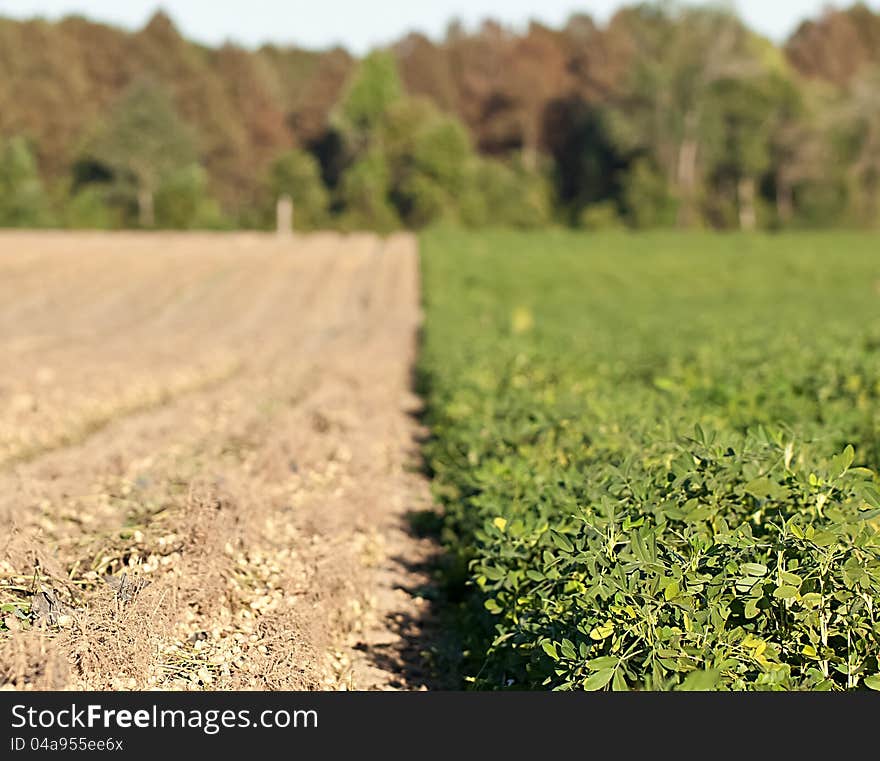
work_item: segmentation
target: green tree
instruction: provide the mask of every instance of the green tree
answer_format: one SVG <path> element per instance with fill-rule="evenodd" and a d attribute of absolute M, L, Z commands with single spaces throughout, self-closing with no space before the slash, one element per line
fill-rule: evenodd
<path fill-rule="evenodd" d="M 778 48 L 765 39 L 752 35 L 744 52 L 750 62 L 746 70 L 714 81 L 707 94 L 705 108 L 705 165 L 709 183 L 706 206 L 716 215 L 729 213 L 729 224 L 748 230 L 755 229 L 761 221 L 769 221 L 774 207 L 777 224 L 790 224 L 794 215 L 794 188 L 810 176 L 810 163 L 815 165 L 813 171 L 820 170 L 802 84 L 798 81 Z"/>
<path fill-rule="evenodd" d="M 665 174 L 654 162 L 650 156 L 642 156 L 633 162 L 626 174 L 623 184 L 623 197 L 626 219 L 629 225 L 638 229 L 654 229 L 674 226 L 677 219 L 679 204 Z"/>
<path fill-rule="evenodd" d="M 327 223 L 329 195 L 322 179 L 320 166 L 313 156 L 303 150 L 293 150 L 284 154 L 275 161 L 270 169 L 269 182 L 269 193 L 272 201 L 270 215 L 274 212 L 274 204 L 280 196 L 287 195 L 293 200 L 295 213 L 294 221 L 297 227 L 303 229 L 316 229 Z"/>
<path fill-rule="evenodd" d="M 827 142 L 820 116 L 826 112 L 826 106 L 805 82 L 790 78 L 786 84 L 778 100 L 769 139 L 777 224 L 784 228 L 804 218 L 803 190 L 823 181 L 828 175 L 830 159 Z"/>
<path fill-rule="evenodd" d="M 348 229 L 372 229 L 381 232 L 389 232 L 400 227 L 400 221 L 395 208 L 390 201 L 391 174 L 386 157 L 380 151 L 373 151 L 365 155 L 346 171 L 342 179 L 341 197 L 345 207 L 343 226 Z"/>
<path fill-rule="evenodd" d="M 336 120 L 344 134 L 353 144 L 353 149 L 357 151 L 364 149 L 371 139 L 375 138 L 389 108 L 403 97 L 403 87 L 394 57 L 390 52 L 376 51 L 364 58 L 354 75 L 338 108 Z"/>
<path fill-rule="evenodd" d="M 474 153 L 467 130 L 457 118 L 443 114 L 427 100 L 418 98 L 406 98 L 392 105 L 386 114 L 382 127 L 380 141 L 388 158 L 390 173 L 390 190 L 391 198 L 404 222 L 410 227 L 422 227 L 440 220 L 453 220 L 457 218 L 458 199 L 463 190 L 469 165 Z"/>
<path fill-rule="evenodd" d="M 88 140 L 81 161 L 97 165 L 110 175 L 114 197 L 136 207 L 139 226 L 150 228 L 156 224 L 155 196 L 162 182 L 177 170 L 196 163 L 195 143 L 190 131 L 177 114 L 170 98 L 162 88 L 149 82 L 140 82 L 127 91 Z"/>
<path fill-rule="evenodd" d="M 540 171 L 526 166 L 524 162 L 509 164 L 478 157 L 466 127 L 458 118 L 440 112 L 429 100 L 421 98 L 401 98 L 388 105 L 371 137 L 371 158 L 367 166 L 374 167 L 376 197 L 386 198 L 394 208 L 395 214 L 406 226 L 421 228 L 437 222 L 461 222 L 474 226 L 488 225 L 532 227 L 547 223 L 551 218 L 549 186 Z M 383 172 L 379 171 L 379 155 L 383 158 Z M 366 174 L 364 165 L 358 165 L 358 170 Z M 352 205 L 350 185 L 348 205 Z M 365 186 L 362 177 L 357 186 Z M 378 213 L 387 216 L 383 208 Z"/>
<path fill-rule="evenodd" d="M 209 195 L 207 174 L 201 166 L 193 164 L 173 170 L 165 176 L 155 193 L 155 222 L 158 227 L 169 229 L 218 229 L 224 226 L 223 216 L 218 203 Z"/>
<path fill-rule="evenodd" d="M 40 177 L 36 161 L 26 141 L 21 136 L 5 141 L 0 140 L 0 227 L 37 227 L 49 225 L 52 221 L 49 200 Z"/>
<path fill-rule="evenodd" d="M 528 228 L 538 227 L 548 224 L 551 220 L 550 188 L 547 179 L 537 172 L 520 165 L 509 166 L 495 160 L 475 159 L 470 166 L 467 183 L 460 201 L 460 212 L 462 223 L 472 227 L 492 226 L 503 227 Z"/>
<path fill-rule="evenodd" d="M 104 194 L 100 188 L 93 186 L 87 186 L 64 198 L 62 220 L 65 228 L 70 229 L 104 230 L 116 227 L 119 221 L 106 202 Z"/>
<path fill-rule="evenodd" d="M 624 228 L 617 205 L 614 201 L 609 200 L 584 207 L 578 219 L 578 226 L 586 230 L 595 231 L 615 230 Z"/>
<path fill-rule="evenodd" d="M 842 149 L 842 164 L 847 167 L 846 173 L 853 215 L 858 223 L 874 227 L 880 225 L 880 67 L 875 67 L 866 71 L 853 83 L 839 112 L 839 130 Z"/>
<path fill-rule="evenodd" d="M 338 123 L 347 143 L 351 163 L 343 174 L 339 197 L 345 209 L 346 226 L 370 227 L 385 231 L 403 224 L 412 227 L 422 227 L 440 220 L 455 220 L 458 216 L 458 200 L 463 190 L 473 150 L 467 130 L 456 118 L 443 114 L 428 99 L 404 97 L 394 58 L 387 53 L 375 53 L 365 59 L 357 73 L 339 110 Z"/>
<path fill-rule="evenodd" d="M 755 65 L 749 53 L 750 33 L 732 13 L 722 8 L 681 8 L 671 2 L 653 6 L 640 6 L 627 16 L 631 44 L 636 52 L 624 92 L 618 96 L 610 113 L 610 126 L 620 149 L 638 155 L 647 155 L 663 175 L 678 203 L 677 221 L 680 226 L 693 226 L 700 222 L 698 212 L 704 185 L 703 155 L 707 132 L 707 110 L 711 88 L 720 80 L 749 76 Z"/>
<path fill-rule="evenodd" d="M 758 196 L 761 179 L 771 170 L 771 137 L 780 91 L 779 83 L 772 77 L 757 79 L 728 79 L 718 82 L 710 94 L 706 120 L 714 129 L 706 141 L 706 160 L 708 177 L 711 183 L 708 195 L 717 211 L 727 199 L 736 223 L 742 230 L 754 230 L 758 225 Z M 725 227 L 733 221 L 724 219 Z"/>
<path fill-rule="evenodd" d="M 362 228 L 389 231 L 399 226 L 400 220 L 391 200 L 392 181 L 391 166 L 382 141 L 383 128 L 389 109 L 402 98 L 403 89 L 394 57 L 390 53 L 377 51 L 369 55 L 363 60 L 351 79 L 344 97 L 336 110 L 333 120 L 343 140 L 344 167 L 337 195 L 343 209 L 343 225 L 348 228 Z"/>

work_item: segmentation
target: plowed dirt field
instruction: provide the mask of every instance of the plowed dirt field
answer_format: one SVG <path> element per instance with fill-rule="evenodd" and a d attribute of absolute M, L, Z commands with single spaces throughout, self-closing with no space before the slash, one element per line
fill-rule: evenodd
<path fill-rule="evenodd" d="M 372 689 L 425 687 L 416 652 L 428 603 L 412 592 L 428 580 L 421 568 L 433 548 L 408 534 L 406 515 L 430 506 L 426 486 L 416 470 L 417 401 L 409 387 L 420 315 L 416 241 L 413 237 L 321 234 L 284 240 L 262 235 L 56 234 L 5 233 L 0 242 L 0 685 L 23 689 Z"/>

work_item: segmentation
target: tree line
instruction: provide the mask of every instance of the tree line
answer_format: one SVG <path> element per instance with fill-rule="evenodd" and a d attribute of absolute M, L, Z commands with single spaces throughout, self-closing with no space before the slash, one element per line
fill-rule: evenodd
<path fill-rule="evenodd" d="M 0 226 L 193 229 L 270 228 L 277 197 L 293 197 L 298 227 L 389 230 L 446 222 L 475 227 L 491 225 L 527 227 L 561 224 L 579 227 L 763 229 L 880 226 L 880 16 L 861 4 L 804 22 L 782 47 L 753 32 L 727 7 L 659 2 L 626 7 L 601 26 L 585 15 L 574 16 L 559 30 L 534 23 L 522 34 L 488 21 L 475 31 L 452 22 L 442 42 L 414 34 L 359 61 L 340 48 L 320 53 L 267 45 L 253 52 L 230 45 L 212 49 L 185 40 L 161 12 L 135 34 L 75 17 L 58 22 L 0 20 Z"/>

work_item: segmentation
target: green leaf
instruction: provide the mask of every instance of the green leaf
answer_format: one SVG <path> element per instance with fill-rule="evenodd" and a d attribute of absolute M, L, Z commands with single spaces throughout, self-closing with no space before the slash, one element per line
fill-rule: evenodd
<path fill-rule="evenodd" d="M 496 615 L 501 613 L 502 609 L 495 599 L 489 598 L 484 603 L 484 607 L 491 613 Z"/>
<path fill-rule="evenodd" d="M 874 508 L 880 508 L 880 493 L 872 487 L 867 486 L 862 488 L 862 496 L 869 505 Z"/>
<path fill-rule="evenodd" d="M 597 691 L 602 689 L 607 686 L 614 676 L 615 669 L 610 668 L 599 671 L 591 676 L 584 682 L 583 689 L 586 691 Z"/>
<path fill-rule="evenodd" d="M 875 473 L 870 468 L 860 467 L 850 467 L 847 472 L 851 475 L 857 475 L 870 480 L 874 479 Z"/>
<path fill-rule="evenodd" d="M 767 566 L 759 563 L 743 563 L 740 567 L 745 574 L 752 577 L 762 577 L 767 574 L 768 570 Z"/>
<path fill-rule="evenodd" d="M 832 458 L 830 469 L 830 474 L 832 479 L 837 479 L 843 476 L 847 471 L 854 460 L 854 450 L 852 445 L 848 445 L 842 453 Z"/>
<path fill-rule="evenodd" d="M 607 623 L 596 627 L 591 630 L 589 635 L 593 640 L 600 641 L 605 639 L 613 634 L 614 630 L 613 623 L 609 622 Z"/>
<path fill-rule="evenodd" d="M 555 644 L 549 641 L 545 641 L 542 643 L 542 647 L 546 654 L 554 660 L 554 661 L 559 660 Z"/>
<path fill-rule="evenodd" d="M 616 668 L 619 662 L 619 658 L 612 656 L 602 656 L 590 660 L 588 664 L 589 668 L 594 671 L 598 671 L 611 668 L 612 669 Z"/>
<path fill-rule="evenodd" d="M 776 598 L 784 600 L 797 598 L 799 595 L 798 589 L 792 586 L 787 585 L 777 586 L 772 595 Z"/>
<path fill-rule="evenodd" d="M 880 691 L 880 674 L 865 677 L 864 682 L 865 686 L 872 690 Z"/>
<path fill-rule="evenodd" d="M 780 500 L 788 497 L 788 491 L 775 481 L 768 477 L 764 477 L 751 480 L 743 487 L 746 492 L 759 499 L 765 499 Z"/>
<path fill-rule="evenodd" d="M 551 541 L 560 549 L 569 553 L 574 551 L 574 547 L 570 541 L 564 536 L 555 530 L 551 530 Z"/>
<path fill-rule="evenodd" d="M 720 680 L 720 671 L 713 669 L 704 670 L 691 672 L 677 689 L 680 691 L 710 691 L 716 688 Z"/>
<path fill-rule="evenodd" d="M 799 587 L 803 583 L 803 579 L 799 575 L 789 572 L 780 572 L 780 578 L 784 583 L 795 587 Z"/>
<path fill-rule="evenodd" d="M 838 542 L 838 537 L 832 532 L 822 530 L 824 531 L 816 531 L 808 540 L 818 547 L 827 547 Z"/>

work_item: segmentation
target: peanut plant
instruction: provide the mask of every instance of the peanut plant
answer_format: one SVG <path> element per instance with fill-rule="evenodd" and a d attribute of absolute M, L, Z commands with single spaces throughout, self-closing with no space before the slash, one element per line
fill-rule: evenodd
<path fill-rule="evenodd" d="M 465 590 L 459 618 L 468 646 L 469 684 L 480 689 L 632 690 L 834 690 L 880 688 L 880 506 L 876 470 L 880 462 L 880 264 L 876 238 L 852 235 L 769 237 L 690 235 L 463 234 L 440 230 L 423 237 L 427 319 L 420 373 L 432 435 L 424 449 L 436 496 L 445 509 L 441 538 L 447 549 L 446 581 Z"/>

